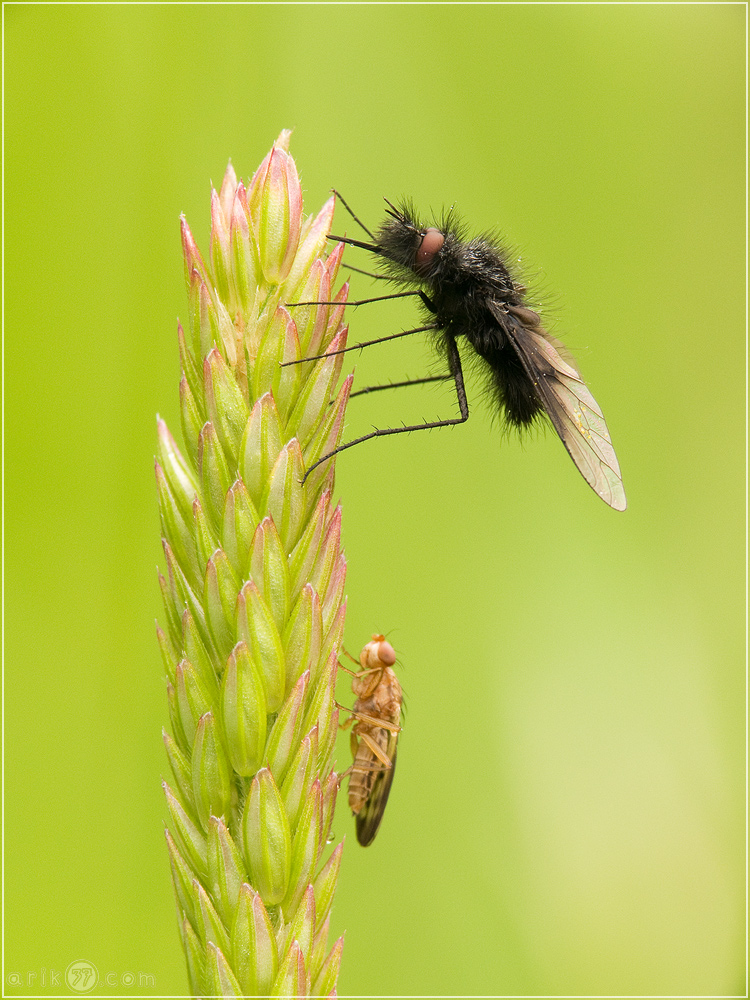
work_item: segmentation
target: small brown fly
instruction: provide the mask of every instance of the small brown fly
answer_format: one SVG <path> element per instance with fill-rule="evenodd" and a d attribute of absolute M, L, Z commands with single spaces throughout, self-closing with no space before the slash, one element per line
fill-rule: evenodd
<path fill-rule="evenodd" d="M 356 673 L 352 672 L 352 689 L 356 699 L 350 718 L 343 725 L 344 729 L 354 721 L 351 737 L 351 747 L 354 760 L 349 772 L 348 802 L 356 819 L 356 833 L 358 841 L 362 846 L 368 846 L 374 839 L 381 823 L 393 780 L 403 697 L 401 687 L 392 667 L 396 660 L 395 651 L 382 634 L 375 634 L 362 650 L 359 661 L 362 669 Z"/>

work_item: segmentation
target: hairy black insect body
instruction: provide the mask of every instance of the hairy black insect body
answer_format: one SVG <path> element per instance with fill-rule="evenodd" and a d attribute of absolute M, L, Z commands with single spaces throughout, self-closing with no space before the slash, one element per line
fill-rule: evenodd
<path fill-rule="evenodd" d="M 506 326 L 512 323 L 517 326 L 523 319 L 537 325 L 541 318 L 524 303 L 525 287 L 514 280 L 505 262 L 506 253 L 483 236 L 467 242 L 458 227 L 446 218 L 435 232 L 443 236 L 442 244 L 434 237 L 438 249 L 414 266 L 427 229 L 419 225 L 410 208 L 406 207 L 385 222 L 375 236 L 376 252 L 385 258 L 387 271 L 397 282 L 412 285 L 416 282 L 427 291 L 431 305 L 423 304 L 423 312 L 439 326 L 434 337 L 442 354 L 447 354 L 447 342 L 464 338 L 485 363 L 485 376 L 497 405 L 511 426 L 520 429 L 528 426 L 545 411 L 516 351 Z"/>

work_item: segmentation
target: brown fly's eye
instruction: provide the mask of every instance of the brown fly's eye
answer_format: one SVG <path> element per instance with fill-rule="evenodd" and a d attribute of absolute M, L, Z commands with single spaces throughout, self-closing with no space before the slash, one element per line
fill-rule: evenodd
<path fill-rule="evenodd" d="M 390 643 L 383 639 L 378 643 L 377 657 L 380 661 L 388 666 L 393 666 L 396 661 L 396 655 L 394 650 Z"/>
<path fill-rule="evenodd" d="M 431 263 L 434 257 L 441 249 L 444 243 L 445 237 L 440 231 L 434 228 L 428 228 L 423 235 L 420 245 L 416 255 L 415 266 L 415 270 L 420 271 L 424 271 Z"/>

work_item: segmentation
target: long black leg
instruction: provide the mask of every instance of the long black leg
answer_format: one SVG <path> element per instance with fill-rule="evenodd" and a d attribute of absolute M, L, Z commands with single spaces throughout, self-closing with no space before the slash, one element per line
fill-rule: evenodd
<path fill-rule="evenodd" d="M 454 380 L 460 413 L 458 418 L 447 419 L 396 428 L 380 428 L 358 438 L 341 445 L 314 463 L 305 473 L 303 483 L 316 467 L 344 450 L 374 438 L 387 435 L 404 433 L 460 424 L 468 420 L 469 413 L 459 352 L 455 340 L 449 340 L 447 346 L 448 360 L 450 375 Z"/>
<path fill-rule="evenodd" d="M 418 333 L 435 330 L 441 328 L 436 324 L 431 324 L 426 326 L 411 329 L 365 342 L 360 343 L 341 349 L 325 353 L 296 360 L 280 363 L 281 367 L 317 360 L 334 356 L 363 348 L 395 339 Z"/>
<path fill-rule="evenodd" d="M 347 263 L 342 261 L 341 267 L 347 271 L 352 271 L 365 276 L 369 277 L 373 279 L 390 281 L 396 283 L 403 283 L 400 279 L 387 275 L 370 272 L 364 270 L 353 266 Z"/>
<path fill-rule="evenodd" d="M 398 382 L 365 387 L 355 392 L 350 394 L 349 399 L 373 392 L 434 382 L 451 380 L 453 377 L 451 373 Z"/>
<path fill-rule="evenodd" d="M 368 394 L 372 392 L 385 390 L 395 388 L 405 387 L 440 381 L 441 382 L 452 380 L 453 376 L 449 373 L 438 375 L 417 379 L 411 379 L 400 382 L 383 384 L 365 387 L 349 395 L 349 400 L 357 396 Z M 336 399 L 329 400 L 329 406 L 335 405 Z"/>
<path fill-rule="evenodd" d="M 334 194 L 341 202 L 344 207 L 357 224 L 373 239 L 375 238 L 373 234 L 355 214 L 341 194 L 336 189 L 332 189 Z"/>
<path fill-rule="evenodd" d="M 414 289 L 412 290 L 404 291 L 370 298 L 357 300 L 348 300 L 344 302 L 328 300 L 301 301 L 293 303 L 284 303 L 287 308 L 293 307 L 325 304 L 330 305 L 358 306 L 386 300 L 412 296 L 419 296 L 432 312 L 434 310 L 433 305 L 423 291 Z"/>

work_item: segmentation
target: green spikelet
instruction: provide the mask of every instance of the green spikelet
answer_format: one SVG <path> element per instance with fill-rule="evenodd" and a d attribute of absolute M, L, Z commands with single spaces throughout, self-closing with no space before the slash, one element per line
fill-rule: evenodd
<path fill-rule="evenodd" d="M 172 778 L 164 787 L 171 826 L 166 835 L 190 988 L 194 996 L 334 996 L 343 941 L 327 949 L 328 920 L 343 845 L 324 858 L 338 783 L 332 759 L 338 722 L 334 693 L 337 659 L 343 631 L 345 562 L 340 546 L 341 509 L 332 507 L 333 461 L 321 464 L 302 484 L 305 470 L 339 443 L 352 377 L 338 387 L 344 355 L 284 368 L 281 363 L 345 347 L 344 305 L 348 288 L 334 289 L 343 244 L 325 256 L 334 203 L 331 198 L 317 216 L 303 220 L 301 191 L 295 164 L 288 151 L 289 133 L 284 131 L 246 188 L 229 165 L 220 192 L 212 191 L 210 255 L 204 261 L 183 218 L 182 241 L 189 306 L 189 333 L 178 330 L 182 375 L 179 391 L 184 454 L 163 421 L 159 420 L 156 478 L 167 572 L 159 578 L 165 609 L 165 627 L 157 630 L 165 671 L 172 732 L 163 734 Z M 285 302 L 336 300 L 336 304 L 286 309 Z"/>

